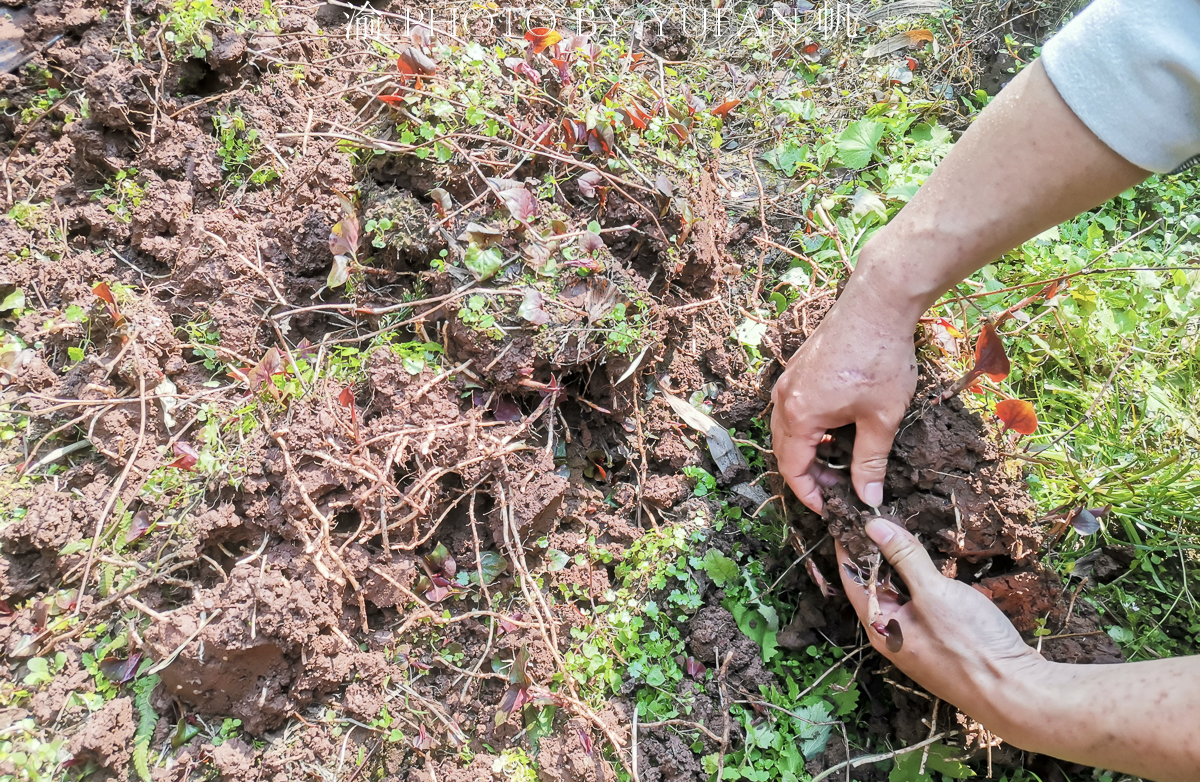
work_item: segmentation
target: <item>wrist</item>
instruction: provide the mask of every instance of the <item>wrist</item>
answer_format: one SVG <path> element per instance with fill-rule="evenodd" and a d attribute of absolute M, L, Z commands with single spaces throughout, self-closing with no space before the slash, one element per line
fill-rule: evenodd
<path fill-rule="evenodd" d="M 1014 746 L 1029 751 L 1044 752 L 1058 743 L 1052 737 L 1056 727 L 1051 716 L 1067 705 L 1065 699 L 1071 694 L 1062 690 L 1063 666 L 1046 660 L 1031 650 L 1029 655 L 1007 660 L 990 667 L 994 670 L 986 689 L 985 705 L 975 717 L 990 731 Z"/>
<path fill-rule="evenodd" d="M 881 229 L 861 250 L 856 267 L 843 295 L 850 293 L 871 300 L 870 307 L 915 326 L 916 322 L 937 300 L 942 294 L 983 263 L 974 263 L 974 249 L 968 239 L 921 220 L 919 216 L 909 218 L 902 212 L 894 222 Z"/>

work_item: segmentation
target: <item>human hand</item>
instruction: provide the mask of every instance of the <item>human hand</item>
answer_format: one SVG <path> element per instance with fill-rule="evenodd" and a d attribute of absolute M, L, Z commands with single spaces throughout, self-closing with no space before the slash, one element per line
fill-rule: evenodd
<path fill-rule="evenodd" d="M 839 543 L 836 550 L 844 589 L 864 626 L 872 646 L 927 690 L 979 720 L 990 715 L 1000 701 L 1007 682 L 1022 678 L 1030 669 L 1040 667 L 1045 659 L 1025 643 L 1006 616 L 986 597 L 970 585 L 942 576 L 921 543 L 905 529 L 885 519 L 872 519 L 865 529 L 906 586 L 912 601 L 903 604 L 894 596 L 879 590 L 880 621 L 885 627 L 893 618 L 899 626 L 902 640 L 899 651 L 889 651 L 886 639 L 868 624 L 868 594 L 845 571 L 850 556 Z"/>
<path fill-rule="evenodd" d="M 877 507 L 883 503 L 883 483 L 891 444 L 916 387 L 917 374 L 912 334 L 920 310 L 900 312 L 870 292 L 863 293 L 853 277 L 839 301 L 790 361 L 773 389 L 772 436 L 779 471 L 802 503 L 819 513 L 823 504 L 820 489 L 843 479 L 840 474 L 815 461 L 817 447 L 828 430 L 854 423 L 856 430 L 850 476 L 856 491 L 864 503 Z"/>

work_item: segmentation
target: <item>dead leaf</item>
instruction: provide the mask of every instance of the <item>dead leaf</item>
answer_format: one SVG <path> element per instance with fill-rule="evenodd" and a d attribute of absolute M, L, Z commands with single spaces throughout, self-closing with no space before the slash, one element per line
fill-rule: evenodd
<path fill-rule="evenodd" d="M 866 49 L 863 53 L 864 59 L 870 59 L 884 56 L 911 46 L 916 46 L 924 42 L 931 42 L 935 40 L 931 31 L 927 29 L 917 29 L 896 34 Z"/>
<path fill-rule="evenodd" d="M 661 173 L 657 176 L 655 183 L 656 190 L 664 196 L 670 199 L 674 194 L 674 190 L 673 185 L 668 177 L 665 174 Z"/>
<path fill-rule="evenodd" d="M 503 231 L 492 226 L 482 226 L 473 222 L 468 222 L 462 233 L 456 238 L 460 241 L 464 241 L 477 246 L 481 249 L 487 249 L 502 239 L 504 235 Z"/>

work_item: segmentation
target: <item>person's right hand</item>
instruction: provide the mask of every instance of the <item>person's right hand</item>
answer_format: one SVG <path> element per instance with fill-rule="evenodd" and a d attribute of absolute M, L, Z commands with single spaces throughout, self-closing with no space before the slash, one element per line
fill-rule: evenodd
<path fill-rule="evenodd" d="M 883 482 L 892 441 L 915 390 L 917 378 L 913 332 L 919 312 L 896 310 L 896 302 L 881 301 L 868 285 L 858 284 L 862 276 L 857 270 L 837 303 L 787 365 L 773 391 L 772 438 L 779 471 L 799 499 L 818 514 L 822 507 L 821 487 L 841 479 L 839 474 L 815 461 L 816 449 L 827 431 L 852 423 L 856 425 L 851 478 L 857 494 L 866 504 L 878 507 L 883 501 Z"/>
<path fill-rule="evenodd" d="M 942 576 L 922 544 L 904 528 L 885 519 L 872 519 L 865 530 L 906 585 L 911 601 L 902 605 L 895 597 L 878 594 L 883 625 L 895 618 L 903 640 L 899 652 L 888 651 L 885 637 L 876 632 L 867 621 L 867 591 L 850 578 L 844 565 L 851 560 L 839 543 L 837 551 L 843 586 L 861 621 L 873 647 L 924 688 L 979 720 L 993 713 L 1007 683 L 1026 676 L 1033 670 L 1043 668 L 1044 658 L 1025 643 L 1006 616 L 983 594 L 965 583 Z"/>

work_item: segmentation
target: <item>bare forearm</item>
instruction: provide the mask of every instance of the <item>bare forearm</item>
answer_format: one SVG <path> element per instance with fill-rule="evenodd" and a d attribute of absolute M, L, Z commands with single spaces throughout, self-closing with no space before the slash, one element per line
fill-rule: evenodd
<path fill-rule="evenodd" d="M 1019 75 L 976 120 L 909 203 L 865 248 L 847 291 L 853 296 L 864 295 L 864 305 L 881 290 L 906 319 L 915 320 L 939 295 L 976 270 L 1035 235 L 1105 201 L 1149 175 L 1116 154 L 1085 127 L 1058 94 L 1039 63 L 1035 63 Z"/>
<path fill-rule="evenodd" d="M 1200 657 L 1189 657 L 1115 665 L 1072 665 L 1041 662 L 1007 678 L 989 701 L 977 710 L 986 725 L 1015 746 L 1072 761 L 1141 776 L 1161 782 L 1196 782 L 1200 775 Z"/>

